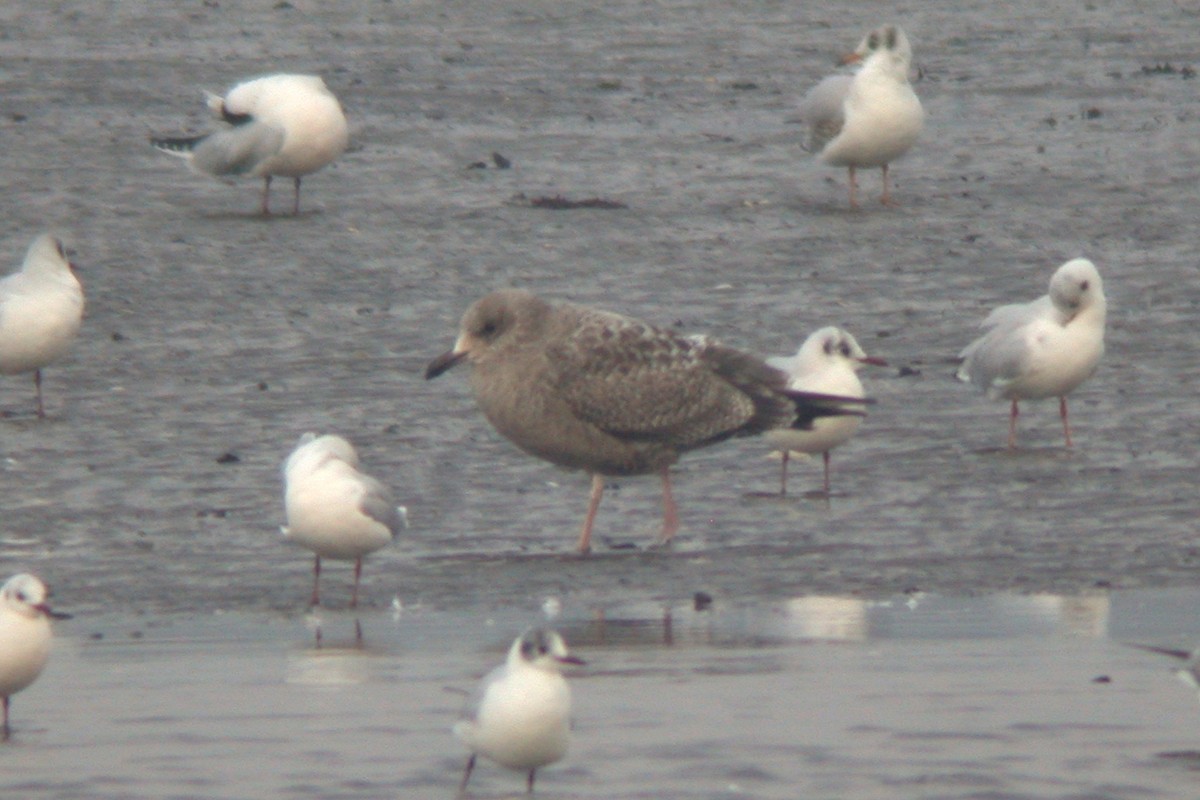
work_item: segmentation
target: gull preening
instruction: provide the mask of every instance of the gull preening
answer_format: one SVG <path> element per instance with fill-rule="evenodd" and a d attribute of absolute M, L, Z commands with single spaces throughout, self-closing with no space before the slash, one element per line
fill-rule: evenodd
<path fill-rule="evenodd" d="M 1065 262 L 1052 276 L 1048 294 L 1028 303 L 1010 304 L 995 308 L 980 325 L 988 331 L 961 351 L 962 363 L 956 374 L 959 379 L 976 385 L 994 399 L 1007 399 L 1011 401 L 1008 447 L 1015 448 L 1018 401 L 1058 397 L 1066 447 L 1072 446 L 1066 396 L 1093 374 L 1104 352 L 1106 302 L 1101 278 L 1093 263 L 1082 257 Z"/>
<path fill-rule="evenodd" d="M 284 536 L 314 552 L 314 582 L 310 605 L 319 606 L 319 582 L 322 558 L 354 561 L 354 587 L 350 607 L 356 608 L 364 557 L 390 543 L 406 523 L 406 509 L 395 504 L 391 491 L 379 481 L 360 471 L 357 453 L 348 441 L 338 436 L 306 433 L 284 464 L 286 526 L 281 529 Z"/>
<path fill-rule="evenodd" d="M 10 735 L 9 713 L 11 696 L 32 684 L 38 678 L 48 661 L 52 642 L 51 618 L 64 619 L 70 616 L 52 610 L 48 604 L 49 590 L 38 577 L 24 573 L 11 577 L 0 589 L 0 707 L 3 719 L 0 738 L 7 740 Z"/>
<path fill-rule="evenodd" d="M 569 303 L 548 301 L 522 290 L 500 290 L 486 296 L 467 309 L 454 348 L 430 362 L 425 377 L 432 379 L 464 360 L 471 364 L 470 383 L 479 406 L 496 430 L 526 452 L 564 468 L 584 470 L 592 475 L 591 497 L 578 544 L 580 552 L 589 552 L 592 529 L 604 486 L 604 477 L 659 473 L 662 482 L 664 514 L 660 543 L 669 542 L 679 525 L 668 469 L 683 453 L 734 437 L 758 434 L 777 428 L 809 428 L 818 417 L 860 414 L 864 400 L 788 389 L 786 375 L 758 358 L 702 336 L 684 336 L 618 314 Z"/>
<path fill-rule="evenodd" d="M 177 138 L 154 138 L 151 143 L 162 151 L 184 158 L 195 172 L 219 177 L 247 175 L 264 179 L 261 209 L 264 215 L 269 214 L 270 185 L 274 176 L 294 178 L 293 213 L 299 214 L 301 179 L 329 164 L 345 151 L 349 136 L 348 126 L 341 105 L 319 75 L 276 74 L 247 81 L 234 87 L 223 97 L 207 93 L 207 104 L 216 117 L 228 125 L 222 129 L 205 135 Z"/>
<path fill-rule="evenodd" d="M 815 331 L 803 343 L 794 357 L 769 357 L 766 363 L 789 374 L 789 389 L 850 397 L 863 398 L 866 394 L 857 372 L 865 365 L 887 366 L 887 362 L 881 358 L 868 356 L 852 335 L 837 327 L 829 326 Z M 851 438 L 859 427 L 862 417 L 857 415 L 815 419 L 811 429 L 781 429 L 768 431 L 764 436 L 768 444 L 782 453 L 780 495 L 786 494 L 789 453 L 822 454 L 824 468 L 824 494 L 830 494 L 830 451 Z"/>
<path fill-rule="evenodd" d="M 41 234 L 30 246 L 20 270 L 0 280 L 0 374 L 34 373 L 37 417 L 45 417 L 42 387 L 42 369 L 62 356 L 73 342 L 81 326 L 84 308 L 83 291 L 60 240 L 49 234 Z"/>
<path fill-rule="evenodd" d="M 519 636 L 511 645 L 505 662 L 485 676 L 469 699 L 461 720 L 454 725 L 453 734 L 471 750 L 460 785 L 460 794 L 465 790 L 475 766 L 477 756 L 481 755 L 509 769 L 527 771 L 527 791 L 533 792 L 536 769 L 561 759 L 566 754 L 569 742 L 571 703 L 570 689 L 561 671 L 564 664 L 584 664 L 582 660 L 570 655 L 561 636 L 553 630 L 534 628 Z"/>
<path fill-rule="evenodd" d="M 856 169 L 878 167 L 882 170 L 882 204 L 892 204 L 889 186 L 889 164 L 910 150 L 923 128 L 924 110 L 908 79 L 913 53 L 908 38 L 897 25 L 884 25 L 867 34 L 853 52 L 843 59 L 844 63 L 862 62 L 855 75 L 838 74 L 826 77 L 808 92 L 800 106 L 800 119 L 811 128 L 806 147 L 824 163 L 848 168 L 849 198 L 851 208 L 857 207 Z"/>

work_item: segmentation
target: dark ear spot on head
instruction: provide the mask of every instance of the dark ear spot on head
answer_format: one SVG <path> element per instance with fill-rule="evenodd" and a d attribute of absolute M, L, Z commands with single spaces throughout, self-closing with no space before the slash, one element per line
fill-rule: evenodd
<path fill-rule="evenodd" d="M 877 35 L 873 31 L 870 35 L 868 39 L 868 50 L 874 51 L 878 49 L 879 44 L 879 40 Z"/>
<path fill-rule="evenodd" d="M 831 339 L 826 339 L 823 344 L 823 350 L 828 356 L 833 354 L 835 342 Z"/>
<path fill-rule="evenodd" d="M 1080 286 L 1081 290 L 1085 291 L 1088 290 L 1089 286 L 1089 281 L 1087 280 L 1083 280 Z"/>
<path fill-rule="evenodd" d="M 889 50 L 895 48 L 897 41 L 897 30 L 893 27 L 889 26 L 885 29 L 886 42 L 886 46 Z"/>

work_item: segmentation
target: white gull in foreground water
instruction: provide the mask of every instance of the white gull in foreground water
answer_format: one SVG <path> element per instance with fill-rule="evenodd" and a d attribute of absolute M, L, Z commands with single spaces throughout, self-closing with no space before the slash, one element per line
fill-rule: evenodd
<path fill-rule="evenodd" d="M 19 574 L 10 578 L 0 589 L 0 707 L 3 719 L 0 737 L 7 741 L 10 735 L 9 715 L 10 697 L 33 683 L 46 665 L 50 652 L 52 636 L 50 618 L 69 619 L 69 615 L 52 611 L 48 604 L 49 591 L 41 580 L 31 574 Z"/>
<path fill-rule="evenodd" d="M 465 790 L 479 754 L 509 769 L 527 771 L 527 791 L 533 792 L 536 769 L 559 760 L 566 754 L 569 742 L 571 703 L 570 689 L 561 672 L 563 664 L 583 664 L 581 660 L 570 655 L 561 636 L 555 631 L 535 627 L 513 641 L 505 662 L 486 675 L 468 701 L 461 720 L 454 725 L 453 732 L 471 751 L 460 786 L 460 793 Z"/>

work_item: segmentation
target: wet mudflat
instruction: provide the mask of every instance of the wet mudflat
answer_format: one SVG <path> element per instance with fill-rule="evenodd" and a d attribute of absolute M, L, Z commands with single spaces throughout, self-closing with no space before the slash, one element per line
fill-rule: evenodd
<path fill-rule="evenodd" d="M 892 602 L 918 591 L 949 597 L 1187 588 L 1196 586 L 1195 214 L 1200 153 L 1192 73 L 1197 6 L 1178 2 L 1151 16 L 1139 3 L 939 6 L 613 3 L 602 5 L 523 3 L 60 4 L 0 9 L 2 239 L 13 266 L 37 231 L 54 228 L 71 240 L 88 297 L 88 318 L 73 354 L 45 374 L 50 419 L 33 420 L 31 380 L 2 378 L 0 567 L 38 571 L 77 619 L 62 631 L 69 646 L 15 708 L 31 728 L 6 755 L 5 781 L 35 781 L 46 796 L 249 796 L 261 792 L 356 796 L 451 792 L 457 767 L 442 684 L 479 673 L 550 595 L 561 599 L 571 625 L 636 604 L 685 608 L 702 591 L 721 609 L 764 608 L 810 594 Z M 764 646 L 737 638 L 714 649 L 639 648 L 623 674 L 581 678 L 579 746 L 545 789 L 572 795 L 595 779 L 615 796 L 756 794 L 826 796 L 1127 796 L 1120 778 L 1168 795 L 1194 776 L 1153 753 L 1183 748 L 1192 709 L 1180 686 L 1091 686 L 1091 677 L 1131 664 L 1160 679 L 1159 663 L 1101 640 L 1039 639 L 1026 672 L 978 656 L 1001 646 L 967 637 L 827 647 Z M 834 455 L 833 498 L 812 497 L 820 467 L 794 469 L 795 496 L 773 498 L 778 465 L 757 441 L 737 441 L 685 457 L 674 476 L 684 529 L 671 551 L 649 551 L 660 515 L 655 479 L 614 481 L 601 508 L 592 558 L 572 556 L 588 482 L 519 454 L 481 420 L 460 374 L 425 383 L 423 365 L 450 345 L 461 310 L 489 289 L 511 285 L 598 305 L 765 353 L 789 354 L 814 327 L 838 323 L 894 366 L 863 375 L 878 403 L 857 438 Z M 280 544 L 280 462 L 304 430 L 344 434 L 409 508 L 411 527 L 399 544 L 367 562 L 366 651 L 350 660 L 367 674 L 357 718 L 281 681 L 290 653 L 312 646 L 302 631 L 310 559 Z M 333 167 L 306 180 L 301 216 L 256 217 L 258 184 L 226 185 L 188 174 L 147 138 L 205 130 L 202 91 L 277 69 L 322 73 L 353 122 L 353 148 Z M 1018 452 L 1003 451 L 1008 412 L 952 380 L 953 358 L 990 306 L 1041 294 L 1054 267 L 1078 254 L 1098 263 L 1110 301 L 1108 355 L 1072 400 L 1076 448 L 1064 450 L 1053 404 L 1030 404 L 1022 417 Z M 928 120 L 924 139 L 893 171 L 899 208 L 846 210 L 845 173 L 817 165 L 798 148 L 795 101 L 862 32 L 887 18 L 902 22 L 913 40 Z M 606 700 L 605 683 L 625 697 L 671 697 L 672 675 L 733 708 L 779 708 L 768 735 L 708 708 L 632 723 Z M 1059 707 L 1040 698 L 974 728 L 980 693 L 1079 659 Z M 180 745 L 96 780 L 45 777 L 78 757 L 149 740 Z M 213 767 L 238 746 L 248 696 L 262 699 L 254 737 L 277 745 L 278 772 Z M 57 700 L 87 687 L 94 704 L 152 697 L 169 712 L 105 705 L 87 718 L 110 735 L 89 735 Z M 543 209 L 531 197 L 611 200 L 627 208 Z M 190 695 L 168 700 L 145 689 L 187 674 Z M 348 595 L 348 567 L 325 571 L 330 604 Z M 318 768 L 340 728 L 362 744 Z M 870 688 L 897 660 L 908 667 L 894 694 Z M 916 722 L 873 722 L 879 694 Z M 1008 746 L 1028 755 L 1048 777 L 1025 784 L 1025 763 Z M 905 742 L 880 757 L 877 724 Z M 476 631 L 500 613 L 483 661 Z M 1003 730 L 944 744 L 942 725 L 953 731 Z M 92 643 L 93 620 L 116 616 L 108 636 Z M 956 768 L 966 749 L 995 768 Z M 750 674 L 712 676 L 712 658 Z M 381 633 L 394 597 L 407 611 Z M 865 197 L 877 193 L 877 174 L 862 175 Z M 115 631 L 146 630 L 143 640 L 126 642 Z M 208 644 L 191 643 L 198 616 Z M 500 774 L 481 791 L 508 791 Z M 182 632 L 164 643 L 156 626 Z"/>
<path fill-rule="evenodd" d="M 566 605 L 556 623 L 589 664 L 572 672 L 577 720 L 572 749 L 564 762 L 541 771 L 538 797 L 818 798 L 1065 798 L 1191 797 L 1200 765 L 1200 709 L 1193 692 L 1170 675 L 1170 660 L 1123 645 L 1123 641 L 1177 645 L 1182 636 L 1198 637 L 1194 589 L 1070 596 L 996 594 L 968 601 L 928 596 L 879 601 L 808 595 L 774 603 L 694 610 L 685 606 L 628 603 L 601 618 Z M 468 689 L 487 665 L 501 659 L 511 631 L 529 621 L 527 612 L 460 614 L 421 608 L 390 614 L 321 614 L 322 646 L 315 646 L 314 627 L 265 614 L 177 615 L 138 622 L 117 614 L 72 623 L 41 683 L 20 696 L 18 734 L 4 750 L 0 789 L 27 798 L 452 797 L 466 757 L 448 731 Z M 473 797 L 523 796 L 522 776 L 484 763 L 472 778 Z"/>

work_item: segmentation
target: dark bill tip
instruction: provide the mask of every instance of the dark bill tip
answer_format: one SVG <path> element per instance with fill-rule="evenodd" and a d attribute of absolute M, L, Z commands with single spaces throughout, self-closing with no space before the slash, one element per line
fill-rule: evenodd
<path fill-rule="evenodd" d="M 452 350 L 444 353 L 433 359 L 427 366 L 425 372 L 425 379 L 428 380 L 435 378 L 453 367 L 461 361 L 466 356 L 466 352 L 456 352 Z"/>

